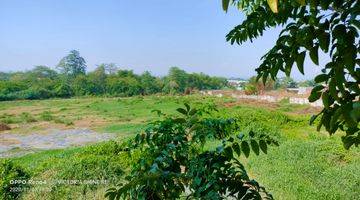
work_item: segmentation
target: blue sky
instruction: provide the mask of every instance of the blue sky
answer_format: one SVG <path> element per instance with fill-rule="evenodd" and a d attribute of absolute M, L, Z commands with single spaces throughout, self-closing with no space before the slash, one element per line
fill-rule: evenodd
<path fill-rule="evenodd" d="M 38 65 L 56 66 L 60 59 L 73 49 L 77 49 L 86 60 L 88 65 L 88 70 L 94 69 L 96 64 L 113 62 L 125 69 L 132 69 L 138 73 L 148 70 L 157 75 L 164 75 L 170 66 L 177 66 L 191 72 L 203 72 L 208 74 L 229 77 L 240 77 L 247 78 L 255 74 L 254 70 L 260 62 L 260 57 L 272 47 L 279 33 L 279 29 L 267 31 L 263 37 L 256 40 L 252 43 L 248 42 L 240 46 L 233 46 L 225 42 L 225 36 L 232 28 L 243 20 L 243 15 L 234 8 L 228 13 L 222 12 L 220 0 L 184 0 L 180 1 L 168 0 L 101 0 L 0 0 L 0 71 L 11 71 L 26 70 Z M 299 80 L 311 78 L 321 70 L 307 61 L 305 69 L 306 77 L 294 72 L 293 77 Z"/>

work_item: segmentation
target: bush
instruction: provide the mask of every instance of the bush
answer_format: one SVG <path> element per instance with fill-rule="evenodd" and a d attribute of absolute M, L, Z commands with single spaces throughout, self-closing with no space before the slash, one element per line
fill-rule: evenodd
<path fill-rule="evenodd" d="M 208 118 L 203 115 L 208 110 L 196 109 L 191 109 L 189 105 L 185 103 L 185 108 L 176 109 L 182 116 L 167 117 L 149 124 L 144 133 L 137 134 L 133 141 L 129 141 L 127 147 L 131 156 L 133 152 L 142 154 L 133 162 L 130 175 L 126 178 L 128 182 L 119 184 L 121 188 L 110 188 L 105 195 L 111 200 L 123 198 L 128 199 L 177 199 L 185 194 L 184 199 L 262 199 L 272 199 L 272 195 L 268 193 L 254 180 L 250 179 L 244 167 L 238 159 L 240 154 L 248 157 L 251 151 L 259 156 L 260 150 L 265 154 L 269 145 L 278 143 L 266 135 L 261 133 L 257 135 L 251 133 L 247 135 L 241 134 L 234 135 L 240 131 L 235 119 Z M 209 139 L 222 140 L 222 144 L 215 149 L 204 150 L 204 146 Z M 158 115 L 162 115 L 161 110 Z"/>
<path fill-rule="evenodd" d="M 18 180 L 25 181 L 29 180 L 30 176 L 26 171 L 20 167 L 16 165 L 14 165 L 11 161 L 7 160 L 3 160 L 0 164 L 0 198 L 5 200 L 9 200 L 18 199 L 21 195 L 22 191 L 23 191 L 28 187 L 27 184 L 17 183 L 13 183 L 12 181 Z"/>

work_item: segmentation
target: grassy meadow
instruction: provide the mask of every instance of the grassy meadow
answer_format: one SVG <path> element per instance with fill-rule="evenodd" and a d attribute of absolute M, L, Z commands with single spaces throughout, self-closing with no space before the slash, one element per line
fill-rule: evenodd
<path fill-rule="evenodd" d="M 251 130 L 270 134 L 279 141 L 280 147 L 272 147 L 268 150 L 268 154 L 252 155 L 247 159 L 242 157 L 241 160 L 246 164 L 246 168 L 251 176 L 263 185 L 274 195 L 275 199 L 358 199 L 360 195 L 360 152 L 359 148 L 353 148 L 348 151 L 343 148 L 340 137 L 341 133 L 331 137 L 324 131 L 317 132 L 315 126 L 309 126 L 308 122 L 311 114 L 316 113 L 317 109 L 302 105 L 292 105 L 285 101 L 277 103 L 270 103 L 247 101 L 240 101 L 227 97 L 209 97 L 192 95 L 190 96 L 159 96 L 116 98 L 83 98 L 0 102 L 0 121 L 9 125 L 12 129 L 4 132 L 13 133 L 45 132 L 51 129 L 71 129 L 80 127 L 87 128 L 100 132 L 116 134 L 116 139 L 82 147 L 73 147 L 65 149 L 50 150 L 29 154 L 11 159 L 31 174 L 31 178 L 35 180 L 49 180 L 45 185 L 34 185 L 22 194 L 22 199 L 37 199 L 41 196 L 45 199 L 103 199 L 106 189 L 124 179 L 133 158 L 121 150 L 122 142 L 131 137 L 143 129 L 147 123 L 159 117 L 151 110 L 159 110 L 169 114 L 176 114 L 175 110 L 186 101 L 195 107 L 205 103 L 217 104 L 219 112 L 215 114 L 221 117 L 233 117 L 237 119 L 243 132 L 247 132 Z M 92 180 L 107 180 L 106 184 L 71 185 L 54 183 L 50 180 Z M 205 148 L 215 148 L 219 141 L 210 141 Z"/>

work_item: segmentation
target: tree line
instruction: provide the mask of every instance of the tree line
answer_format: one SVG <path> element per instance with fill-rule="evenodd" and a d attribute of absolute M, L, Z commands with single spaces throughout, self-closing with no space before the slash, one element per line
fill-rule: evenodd
<path fill-rule="evenodd" d="M 121 96 L 148 95 L 157 93 L 174 94 L 189 93 L 193 90 L 220 89 L 227 86 L 227 79 L 219 77 L 214 77 L 201 73 L 189 73 L 177 67 L 170 68 L 168 74 L 162 77 L 153 76 L 150 72 L 146 71 L 141 74 L 136 74 L 131 70 L 124 70 L 120 69 L 113 63 L 106 63 L 98 65 L 94 71 L 86 72 L 87 65 L 85 59 L 81 57 L 79 51 L 73 50 L 61 60 L 55 69 L 45 66 L 37 66 L 30 71 L 20 72 L 0 72 L 0 100 L 35 99 L 60 98 L 67 98 L 75 96 Z"/>

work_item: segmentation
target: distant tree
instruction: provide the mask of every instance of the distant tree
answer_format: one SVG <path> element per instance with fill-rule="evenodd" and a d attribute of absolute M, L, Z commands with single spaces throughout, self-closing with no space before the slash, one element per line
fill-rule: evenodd
<path fill-rule="evenodd" d="M 275 88 L 278 89 L 295 88 L 298 86 L 296 82 L 297 81 L 295 81 L 290 77 L 280 77 L 282 78 L 277 78 L 275 82 Z"/>
<path fill-rule="evenodd" d="M 105 66 L 101 65 L 99 65 L 96 69 L 88 74 L 88 80 L 91 84 L 92 86 L 91 90 L 91 94 L 97 95 L 104 94 L 106 91 L 106 80 L 107 76 Z"/>
<path fill-rule="evenodd" d="M 11 76 L 11 73 L 1 72 L 0 73 L 0 80 L 9 80 Z"/>
<path fill-rule="evenodd" d="M 161 83 L 159 79 L 151 75 L 151 73 L 147 71 L 145 71 L 140 77 L 141 82 L 141 86 L 143 89 L 143 94 L 145 94 L 145 95 L 157 93 L 161 91 L 161 87 L 162 87 Z"/>
<path fill-rule="evenodd" d="M 72 85 L 72 90 L 73 90 L 75 95 L 78 96 L 89 95 L 91 90 L 90 88 L 92 87 L 92 86 L 88 79 L 86 75 L 80 74 L 81 75 L 77 75 L 72 82 L 71 87 Z"/>
<path fill-rule="evenodd" d="M 64 98 L 68 98 L 74 95 L 73 89 L 72 89 L 70 85 L 65 82 L 61 81 L 60 81 L 55 85 L 54 90 L 54 96 L 57 97 Z"/>
<path fill-rule="evenodd" d="M 171 67 L 168 74 L 167 79 L 167 83 L 169 87 L 170 88 L 174 89 L 178 92 L 183 93 L 185 90 L 187 86 L 188 82 L 188 75 L 185 71 L 180 69 L 177 67 Z M 176 87 L 172 87 L 176 85 L 178 86 Z"/>
<path fill-rule="evenodd" d="M 87 73 L 86 72 L 86 63 L 84 59 L 84 58 L 81 57 L 79 52 L 75 50 L 72 50 L 66 57 L 62 58 L 58 65 L 57 64 L 57 68 L 59 68 L 62 73 L 72 78 L 73 78 L 79 75 Z"/>
<path fill-rule="evenodd" d="M 298 83 L 298 86 L 301 87 L 314 87 L 316 84 L 314 80 L 304 80 L 306 81 L 302 81 Z"/>
<path fill-rule="evenodd" d="M 115 63 L 103 63 L 99 65 L 97 65 L 98 68 L 102 67 L 104 70 L 106 74 L 110 75 L 112 74 L 116 74 L 119 69 Z"/>
<path fill-rule="evenodd" d="M 77 66 L 84 66 L 84 62 L 81 61 L 80 64 L 72 67 L 65 63 L 76 63 L 67 61 L 73 60 L 73 55 L 77 54 L 78 60 L 82 60 L 76 52 L 62 59 L 62 66 L 69 66 L 61 69 L 63 73 L 58 73 L 54 70 L 45 66 L 37 66 L 33 69 L 25 72 L 5 73 L 0 74 L 0 94 L 0 100 L 29 99 L 42 99 L 54 97 L 61 97 L 65 98 L 73 96 L 94 95 L 132 96 L 135 95 L 149 95 L 161 92 L 174 94 L 181 93 L 195 89 L 218 89 L 226 86 L 226 79 L 217 77 L 212 77 L 202 73 L 198 74 L 197 73 L 189 74 L 183 70 L 176 68 L 171 69 L 168 75 L 161 78 L 153 76 L 150 72 L 145 72 L 140 75 L 136 74 L 131 70 L 120 70 L 113 64 L 101 64 L 93 71 L 87 73 L 83 70 L 76 70 Z M 64 72 L 65 68 L 68 72 Z"/>
<path fill-rule="evenodd" d="M 39 65 L 41 66 L 35 66 L 35 68 L 34 69 L 30 71 L 31 76 L 38 78 L 42 78 L 55 79 L 57 76 L 57 72 L 54 70 L 46 66 L 45 66 Z"/>
<path fill-rule="evenodd" d="M 266 91 L 273 90 L 275 87 L 275 82 L 269 78 L 270 79 L 266 81 L 266 83 L 259 81 L 256 80 L 258 79 L 254 76 L 250 78 L 248 83 L 245 86 L 245 92 L 248 94 L 262 94 Z"/>
<path fill-rule="evenodd" d="M 117 72 L 117 76 L 120 77 L 127 77 L 138 78 L 138 76 L 132 71 L 134 70 L 118 70 Z"/>

